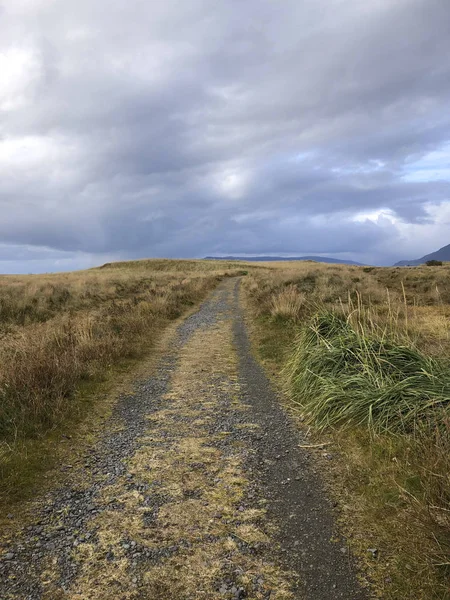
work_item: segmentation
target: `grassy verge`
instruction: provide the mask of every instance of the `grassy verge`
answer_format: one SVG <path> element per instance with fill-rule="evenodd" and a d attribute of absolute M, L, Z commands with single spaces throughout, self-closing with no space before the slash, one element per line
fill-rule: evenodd
<path fill-rule="evenodd" d="M 399 600 L 405 598 L 444 600 L 449 598 L 448 577 L 450 573 L 450 370 L 446 357 L 448 349 L 448 326 L 443 319 L 449 309 L 441 294 L 430 295 L 430 290 L 437 288 L 450 277 L 448 266 L 436 272 L 437 282 L 430 281 L 430 269 L 399 270 L 365 269 L 308 264 L 282 266 L 251 275 L 246 282 L 246 294 L 253 317 L 258 351 L 283 385 L 299 419 L 319 441 L 330 443 L 317 453 L 331 490 L 339 500 L 343 526 L 355 551 L 365 563 L 380 597 Z"/>
<path fill-rule="evenodd" d="M 138 261 L 134 263 L 119 263 L 83 272 L 40 276 L 0 277 L 0 501 L 7 504 L 29 493 L 36 478 L 48 468 L 65 434 L 94 412 L 94 400 L 115 376 L 149 353 L 161 333 L 168 325 L 203 299 L 224 276 L 238 274 L 240 268 L 212 262 L 190 261 Z"/>

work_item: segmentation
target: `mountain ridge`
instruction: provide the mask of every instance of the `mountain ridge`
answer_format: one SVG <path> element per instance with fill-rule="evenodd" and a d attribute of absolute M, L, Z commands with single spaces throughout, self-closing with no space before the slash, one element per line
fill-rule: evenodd
<path fill-rule="evenodd" d="M 430 260 L 437 260 L 445 262 L 446 261 L 450 261 L 450 244 L 447 245 L 432 253 L 426 255 L 418 259 L 409 260 L 405 260 L 397 262 L 394 266 L 417 266 L 425 263 Z"/>

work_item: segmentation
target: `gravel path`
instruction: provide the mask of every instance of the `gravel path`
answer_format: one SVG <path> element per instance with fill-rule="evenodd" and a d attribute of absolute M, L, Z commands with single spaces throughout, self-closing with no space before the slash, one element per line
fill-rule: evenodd
<path fill-rule="evenodd" d="M 225 280 L 195 314 L 183 322 L 155 374 L 136 384 L 133 394 L 120 397 L 111 418 L 105 423 L 105 434 L 74 471 L 72 485 L 58 489 L 34 501 L 34 523 L 15 533 L 14 538 L 0 548 L 0 600 L 113 599 L 117 600 L 250 599 L 361 600 L 368 597 L 359 585 L 344 541 L 334 531 L 333 512 L 307 454 L 297 447 L 302 437 L 282 409 L 261 368 L 251 356 L 238 299 L 238 280 Z"/>

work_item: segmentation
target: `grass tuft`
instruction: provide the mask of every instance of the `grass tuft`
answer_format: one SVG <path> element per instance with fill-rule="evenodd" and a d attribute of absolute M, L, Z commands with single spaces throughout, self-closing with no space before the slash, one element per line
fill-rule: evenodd
<path fill-rule="evenodd" d="M 366 425 L 379 432 L 399 433 L 412 431 L 421 422 L 434 417 L 437 423 L 450 401 L 450 373 L 440 361 L 426 356 L 412 346 L 403 345 L 397 340 L 371 333 L 364 333 L 363 327 L 355 329 L 345 316 L 331 311 L 324 311 L 313 317 L 309 325 L 301 331 L 285 368 L 290 394 L 294 401 L 300 404 L 306 419 L 320 429 L 332 426 Z"/>
<path fill-rule="evenodd" d="M 273 317 L 290 320 L 298 320 L 298 319 L 305 304 L 305 295 L 297 290 L 296 286 L 290 285 L 279 291 L 274 293 L 271 299 L 271 303 L 270 312 Z"/>

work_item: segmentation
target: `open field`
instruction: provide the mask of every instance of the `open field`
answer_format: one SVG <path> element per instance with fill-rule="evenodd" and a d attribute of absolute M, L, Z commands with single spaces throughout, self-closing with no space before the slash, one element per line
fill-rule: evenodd
<path fill-rule="evenodd" d="M 285 389 L 302 427 L 308 427 L 320 461 L 322 455 L 330 486 L 340 500 L 342 519 L 355 551 L 363 558 L 382 598 L 444 599 L 449 597 L 450 545 L 450 371 L 448 359 L 450 348 L 450 264 L 439 267 L 389 268 L 334 266 L 312 263 L 278 263 L 263 271 L 251 273 L 244 283 L 249 312 L 253 319 L 257 351 Z"/>
<path fill-rule="evenodd" d="M 230 551 L 246 573 L 265 569 L 266 582 L 241 574 L 236 585 L 252 591 L 249 597 L 262 598 L 269 588 L 281 598 L 303 598 L 290 591 L 295 573 L 314 599 L 329 598 L 336 583 L 344 599 L 346 585 L 356 585 L 346 546 L 363 562 L 378 595 L 389 600 L 447 600 L 450 556 L 450 367 L 450 267 L 380 268 L 322 264 L 309 262 L 253 264 L 219 261 L 146 260 L 111 264 L 84 272 L 31 276 L 0 277 L 0 404 L 1 498 L 5 516 L 17 500 L 29 496 L 42 474 L 51 473 L 45 492 L 54 495 L 54 509 L 47 511 L 47 496 L 37 495 L 36 504 L 22 513 L 33 515 L 36 509 L 58 547 L 63 565 L 44 571 L 52 551 L 40 555 L 34 544 L 41 541 L 37 524 L 29 531 L 19 510 L 16 523 L 23 528 L 24 541 L 12 546 L 15 536 L 9 533 L 1 540 L 4 555 L 18 556 L 17 562 L 0 559 L 17 587 L 11 598 L 22 597 L 34 576 L 26 566 L 41 558 L 44 581 L 52 581 L 51 600 L 68 584 L 64 570 L 73 568 L 72 597 L 96 597 L 105 592 L 102 576 L 108 576 L 124 589 L 151 589 L 154 598 L 165 598 L 164 580 L 173 576 L 172 568 L 188 569 L 180 589 L 194 597 L 199 583 L 214 597 L 221 597 L 220 589 L 234 589 L 227 578 L 216 588 L 216 579 L 223 576 L 218 558 Z M 270 563 L 249 563 L 240 553 L 250 541 L 249 529 L 242 533 L 241 505 L 246 504 L 240 491 L 235 499 L 216 501 L 217 460 L 207 463 L 205 451 L 216 455 L 224 440 L 230 445 L 224 459 L 223 485 L 253 489 L 256 470 L 263 499 L 275 497 L 281 514 L 266 522 L 267 536 L 261 538 L 264 557 L 273 551 L 272 535 L 290 550 L 288 563 L 273 572 Z M 246 347 L 238 334 L 241 318 L 236 285 L 229 279 L 198 314 L 183 322 L 179 347 L 155 349 L 156 343 L 216 287 L 222 279 L 242 274 L 241 291 L 256 351 L 281 387 L 296 426 L 291 428 L 273 396 L 261 417 L 259 404 L 270 387 L 253 364 Z M 103 406 L 99 390 L 139 364 L 148 382 L 136 392 L 110 401 L 123 412 L 98 423 L 95 435 L 77 437 L 77 430 Z M 175 559 L 165 555 L 165 567 L 134 574 L 134 562 L 124 549 L 132 536 L 142 548 L 178 547 Z M 148 498 L 130 483 L 125 468 L 145 486 L 157 485 L 161 527 L 148 530 L 140 515 L 148 511 Z M 346 534 L 336 547 L 333 522 L 320 483 L 322 475 L 339 508 L 341 530 Z M 159 353 L 170 356 L 170 367 L 153 376 L 143 358 Z M 196 506 L 203 519 L 191 514 L 165 539 L 163 534 L 179 517 L 180 503 Z M 178 543 L 192 526 L 200 563 L 190 564 L 191 552 Z M 229 457 L 235 456 L 260 456 L 250 469 L 242 461 L 238 478 Z M 95 539 L 72 551 L 70 544 L 77 542 L 80 509 L 85 533 Z M 52 457 L 74 433 L 65 457 L 50 471 Z M 214 525 L 221 503 L 226 507 L 228 523 Z M 169 441 L 181 453 L 170 455 L 158 449 Z M 168 403 L 156 422 L 152 412 L 160 400 Z M 121 567 L 104 560 L 112 545 Z M 199 438 L 198 461 L 190 455 L 193 436 Z M 211 530 L 223 537 L 217 547 L 208 543 Z M 209 484 L 196 473 L 208 463 Z M 328 579 L 321 576 L 323 556 L 327 556 Z M 99 490 L 112 485 L 107 503 Z M 248 422 L 241 422 L 241 411 L 250 410 Z M 227 389 L 224 407 L 215 401 Z M 204 565 L 214 561 L 214 578 Z M 93 497 L 98 511 L 90 516 Z M 4 519 L 5 531 L 16 526 Z M 340 561 L 351 571 L 334 568 Z M 62 469 L 61 482 L 51 479 Z M 314 527 L 303 538 L 304 526 Z M 220 378 L 226 372 L 226 387 Z"/>
<path fill-rule="evenodd" d="M 51 486 L 28 501 L 21 512 L 14 507 L 10 519 L 0 518 L 0 598 L 7 600 L 109 600 L 113 597 L 123 600 L 350 600 L 368 600 L 367 587 L 361 582 L 344 537 L 336 529 L 334 511 L 321 484 L 321 475 L 311 465 L 301 446 L 304 436 L 284 411 L 260 364 L 252 357 L 239 295 L 239 279 L 225 278 L 196 311 L 169 325 L 149 360 L 142 361 L 139 374 L 125 391 L 114 391 L 115 401 L 94 442 L 80 445 L 80 436 L 69 441 L 73 448 L 69 470 L 51 470 Z"/>
<path fill-rule="evenodd" d="M 0 277 L 0 495 L 7 499 L 27 487 L 25 471 L 41 464 L 44 458 L 36 454 L 36 441 L 42 440 L 62 424 L 69 429 L 85 412 L 92 385 L 102 380 L 116 367 L 139 358 L 149 351 L 165 326 L 203 299 L 224 276 L 238 273 L 243 267 L 234 263 L 195 261 L 146 260 L 111 264 L 97 269 L 61 274 Z M 46 446 L 39 444 L 40 451 Z"/>

